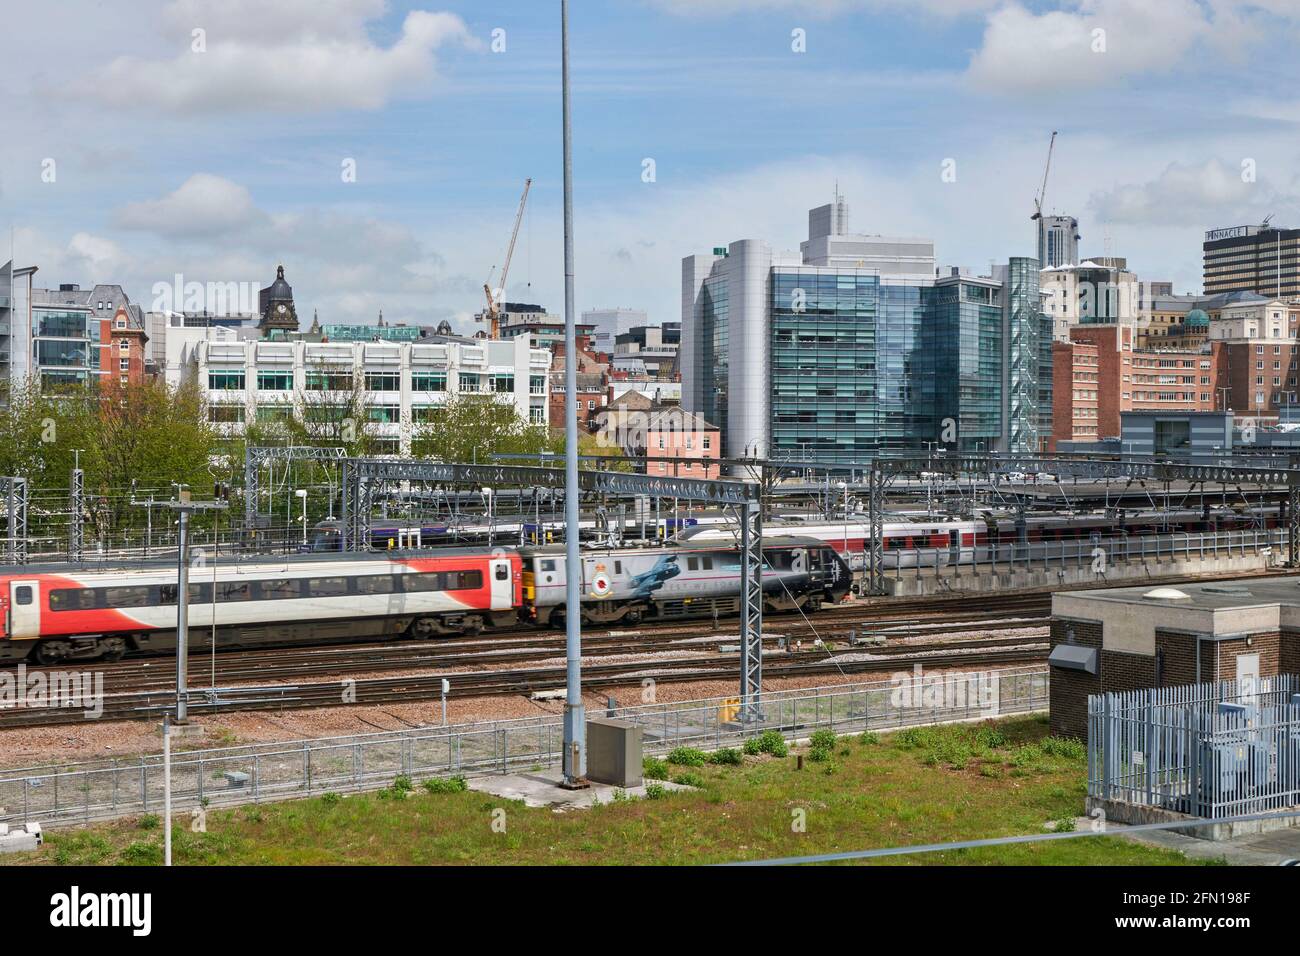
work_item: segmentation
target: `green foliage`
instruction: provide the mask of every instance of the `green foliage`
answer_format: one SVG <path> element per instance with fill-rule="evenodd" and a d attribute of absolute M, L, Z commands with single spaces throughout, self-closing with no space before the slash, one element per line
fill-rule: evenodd
<path fill-rule="evenodd" d="M 661 780 L 668 779 L 669 775 L 669 768 L 667 762 L 662 759 L 654 757 L 645 757 L 643 760 L 643 777 L 650 779 L 656 779 Z"/>
<path fill-rule="evenodd" d="M 776 757 L 786 757 L 789 751 L 787 743 L 779 731 L 773 730 L 767 730 L 757 737 L 746 739 L 743 749 L 746 754 L 755 755 L 766 753 Z"/>
<path fill-rule="evenodd" d="M 1076 830 L 1076 822 L 1074 817 L 1066 816 L 1055 821 L 1052 828 L 1054 832 L 1072 832 Z"/>
<path fill-rule="evenodd" d="M 413 791 L 414 787 L 411 778 L 406 774 L 396 776 L 392 785 L 388 788 L 379 791 L 378 795 L 380 799 L 403 799 Z"/>
<path fill-rule="evenodd" d="M 999 749 L 1007 746 L 1008 740 L 1006 734 L 995 726 L 990 724 L 980 726 L 975 732 L 975 739 L 977 746 L 987 749 Z"/>
<path fill-rule="evenodd" d="M 660 799 L 666 795 L 668 791 L 662 784 L 656 782 L 646 783 L 645 791 L 647 799 L 655 800 Z"/>
<path fill-rule="evenodd" d="M 810 744 L 813 749 L 833 750 L 838 739 L 836 734 L 830 729 L 822 728 L 813 732 L 810 739 Z"/>
<path fill-rule="evenodd" d="M 119 855 L 120 862 L 127 865 L 154 866 L 162 864 L 164 859 L 164 849 L 159 843 L 136 841 L 125 847 Z"/>
<path fill-rule="evenodd" d="M 874 732 L 869 731 L 865 731 L 858 736 L 858 742 L 865 746 L 878 744 L 880 741 L 879 735 Z"/>
<path fill-rule="evenodd" d="M 1086 759 L 1086 748 L 1083 742 L 1075 738 L 1049 736 L 1041 740 L 1038 746 L 1044 754 L 1065 759 L 1081 761 Z"/>
<path fill-rule="evenodd" d="M 741 752 L 734 748 L 724 748 L 710 754 L 708 758 L 710 763 L 717 765 L 738 765 L 742 763 L 743 758 Z"/>
<path fill-rule="evenodd" d="M 158 828 L 161 822 L 159 817 L 154 814 L 145 814 L 138 819 L 137 824 L 140 830 L 152 830 Z"/>
<path fill-rule="evenodd" d="M 697 773 L 689 771 L 678 775 L 673 778 L 673 782 L 677 784 L 701 789 L 705 787 L 706 783 L 703 777 Z"/>
<path fill-rule="evenodd" d="M 342 795 L 336 792 L 331 791 L 323 794 L 320 798 L 321 802 L 328 806 L 332 806 L 342 801 Z"/>
<path fill-rule="evenodd" d="M 464 792 L 468 790 L 468 784 L 466 778 L 462 775 L 458 775 L 448 778 L 435 778 L 424 781 L 424 788 L 431 794 L 454 793 Z"/>
<path fill-rule="evenodd" d="M 810 761 L 820 763 L 830 761 L 833 755 L 833 751 L 825 747 L 814 746 L 809 750 L 808 757 Z"/>
<path fill-rule="evenodd" d="M 705 753 L 699 749 L 687 747 L 677 747 L 667 755 L 668 762 L 675 765 L 697 767 L 704 766 L 708 760 Z"/>
<path fill-rule="evenodd" d="M 112 850 L 112 846 L 107 839 L 97 833 L 82 830 L 52 837 L 50 842 L 54 844 L 54 860 L 60 865 L 93 865 L 103 862 Z"/>

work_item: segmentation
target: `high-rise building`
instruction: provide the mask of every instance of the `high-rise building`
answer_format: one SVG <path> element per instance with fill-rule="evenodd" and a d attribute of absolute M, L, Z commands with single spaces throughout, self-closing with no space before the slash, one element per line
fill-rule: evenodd
<path fill-rule="evenodd" d="M 0 379 L 7 387 L 22 383 L 29 377 L 31 370 L 32 317 L 31 308 L 33 277 L 37 267 L 18 268 L 10 260 L 0 270 Z"/>
<path fill-rule="evenodd" d="M 798 256 L 776 255 L 763 240 L 741 240 L 683 260 L 681 369 L 684 407 L 719 425 L 726 454 L 856 461 L 887 450 L 916 450 L 935 445 L 971 450 L 1041 450 L 1045 443 L 1043 400 L 1050 395 L 1050 351 L 1042 345 L 1046 330 L 1039 303 L 1037 260 L 1013 258 L 996 276 L 972 277 L 957 269 L 938 277 L 932 240 L 850 234 L 846 204 L 837 201 L 809 212 L 809 237 Z"/>
<path fill-rule="evenodd" d="M 1265 223 L 1257 226 L 1240 226 L 1216 229 L 1205 232 L 1203 247 L 1203 273 L 1204 291 L 1207 296 L 1225 292 L 1244 291 L 1274 298 L 1290 300 L 1300 298 L 1300 229 L 1286 229 Z"/>
<path fill-rule="evenodd" d="M 1079 263 L 1078 242 L 1080 238 L 1077 219 L 1069 216 L 1044 215 L 1038 221 L 1039 226 L 1038 243 L 1038 258 L 1043 268 L 1053 268 Z"/>
<path fill-rule="evenodd" d="M 619 307 L 615 308 L 586 310 L 580 316 L 580 323 L 593 327 L 592 338 L 595 349 L 613 355 L 617 337 L 629 333 L 632 329 L 649 325 L 648 314 L 643 310 Z"/>

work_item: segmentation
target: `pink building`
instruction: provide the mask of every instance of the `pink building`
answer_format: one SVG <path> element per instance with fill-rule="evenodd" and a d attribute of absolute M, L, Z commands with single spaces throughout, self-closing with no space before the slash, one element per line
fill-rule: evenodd
<path fill-rule="evenodd" d="M 629 456 L 646 458 L 644 471 L 648 475 L 711 479 L 719 477 L 720 433 L 718 428 L 708 423 L 703 417 L 674 406 L 652 405 L 644 408 L 635 406 L 648 402 L 642 395 L 622 397 L 598 416 L 598 435 L 605 441 L 619 447 Z"/>

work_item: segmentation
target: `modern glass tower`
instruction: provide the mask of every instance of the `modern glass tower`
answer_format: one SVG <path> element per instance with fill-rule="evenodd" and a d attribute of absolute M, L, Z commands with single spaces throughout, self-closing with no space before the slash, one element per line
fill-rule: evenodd
<path fill-rule="evenodd" d="M 848 234 L 846 206 L 838 202 L 809 212 L 810 232 L 799 257 L 777 255 L 761 240 L 743 240 L 683 260 L 681 368 L 684 406 L 721 428 L 725 455 L 860 462 L 877 454 L 939 446 L 966 451 L 1037 450 L 1043 387 L 1050 391 L 1050 325 L 1041 314 L 1036 258 L 1013 259 L 993 277 L 974 277 L 957 270 L 939 278 L 930 240 Z M 1039 340 L 1048 328 L 1048 348 Z"/>

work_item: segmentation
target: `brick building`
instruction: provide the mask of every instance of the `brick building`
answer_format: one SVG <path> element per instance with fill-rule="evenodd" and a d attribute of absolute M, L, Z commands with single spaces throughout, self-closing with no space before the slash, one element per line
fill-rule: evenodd
<path fill-rule="evenodd" d="M 128 309 L 119 307 L 112 319 L 104 320 L 102 338 L 106 345 L 106 354 L 102 360 L 104 374 L 100 381 L 105 388 L 138 386 L 144 382 L 146 374 L 146 345 L 148 338 L 143 327 L 135 323 Z"/>
<path fill-rule="evenodd" d="M 594 430 L 596 415 L 608 404 L 610 369 L 607 356 L 594 350 L 590 334 L 578 334 L 575 342 L 578 355 L 577 379 L 579 427 Z M 560 341 L 552 345 L 552 360 L 550 381 L 549 425 L 554 428 L 565 427 L 566 371 L 565 342 Z"/>
<path fill-rule="evenodd" d="M 626 455 L 645 458 L 644 471 L 647 475 L 711 479 L 719 477 L 720 430 L 699 415 L 684 410 L 679 406 L 654 405 L 640 393 L 630 392 L 619 398 L 596 416 L 597 432 L 602 442 L 618 446 Z M 679 459 L 691 459 L 699 463 L 684 462 Z"/>
<path fill-rule="evenodd" d="M 1140 586 L 1054 594 L 1051 630 L 1051 733 L 1082 738 L 1087 737 L 1087 696 L 1094 694 L 1300 672 L 1300 591 L 1294 578 L 1278 577 L 1236 582 L 1208 582 L 1165 587 Z"/>
<path fill-rule="evenodd" d="M 1222 345 L 1216 342 L 1209 350 L 1175 349 L 1139 349 L 1134 346 L 1135 329 L 1130 325 L 1084 324 L 1069 329 L 1070 342 L 1053 344 L 1053 421 L 1051 451 L 1062 441 L 1089 442 L 1120 436 L 1120 414 L 1127 411 L 1155 411 L 1166 412 L 1213 411 L 1216 406 L 1219 366 L 1224 354 Z"/>

